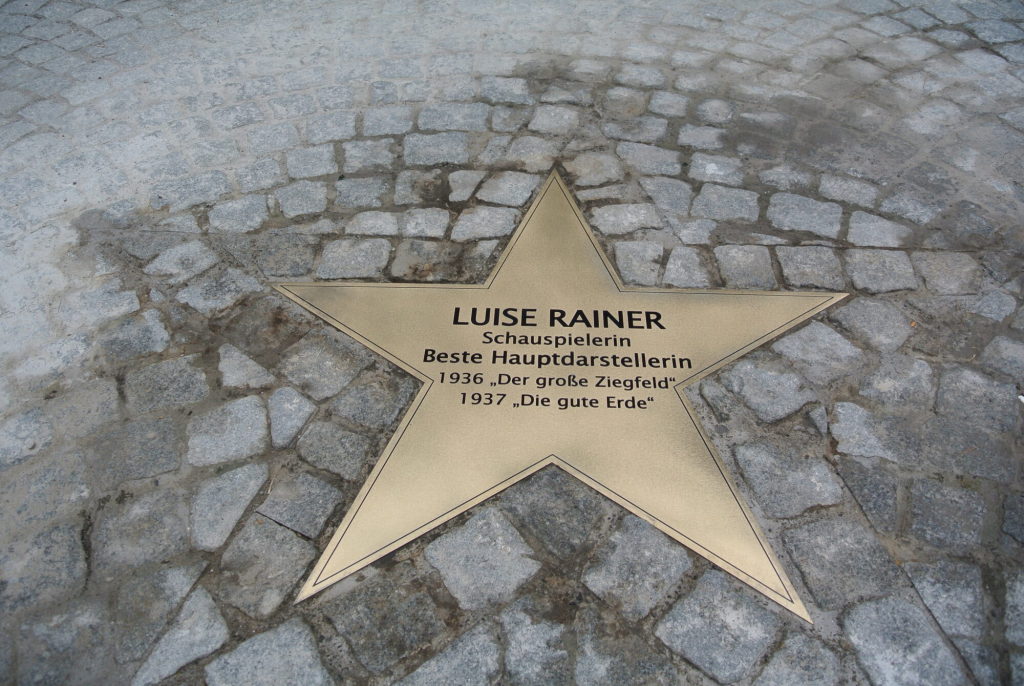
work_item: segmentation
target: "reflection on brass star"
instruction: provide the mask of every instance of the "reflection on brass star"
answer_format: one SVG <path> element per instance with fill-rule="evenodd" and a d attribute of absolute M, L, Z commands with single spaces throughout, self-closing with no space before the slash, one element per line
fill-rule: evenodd
<path fill-rule="evenodd" d="M 809 615 L 699 424 L 682 389 L 846 297 L 836 293 L 625 288 L 613 270 L 560 177 L 554 172 L 546 182 L 484 285 L 341 283 L 280 283 L 277 290 L 419 378 L 424 383 L 299 594 L 299 601 L 333 584 L 547 465 L 556 465 L 804 619 Z"/>

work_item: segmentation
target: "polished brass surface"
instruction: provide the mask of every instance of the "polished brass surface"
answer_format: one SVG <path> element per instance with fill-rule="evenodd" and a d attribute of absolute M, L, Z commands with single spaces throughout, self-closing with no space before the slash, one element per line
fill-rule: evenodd
<path fill-rule="evenodd" d="M 809 622 L 805 608 L 699 424 L 694 411 L 681 390 L 844 298 L 840 293 L 646 289 L 622 285 L 561 178 L 554 172 L 544 184 L 485 285 L 444 285 L 357 283 L 290 283 L 276 285 L 280 292 L 424 381 L 422 387 L 299 594 L 299 601 L 344 578 L 547 465 L 558 466 Z"/>

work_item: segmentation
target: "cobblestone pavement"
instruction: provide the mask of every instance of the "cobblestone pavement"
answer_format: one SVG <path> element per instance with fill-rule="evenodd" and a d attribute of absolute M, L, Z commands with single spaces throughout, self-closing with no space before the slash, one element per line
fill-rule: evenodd
<path fill-rule="evenodd" d="M 1021 491 L 1021 385 L 1024 381 L 1024 9 L 1019 4 L 900 0 L 782 0 L 770 2 L 374 2 L 16 1 L 0 7 L 0 523 L 0 683 L 379 684 L 901 684 L 1024 683 L 1024 496 Z M 691 389 L 690 396 L 811 611 L 813 626 L 798 620 L 557 470 L 544 471 L 306 603 L 290 602 L 415 390 L 411 378 L 272 293 L 272 280 L 366 278 L 387 281 L 481 281 L 544 175 L 553 166 L 562 169 L 626 281 L 649 286 L 849 290 L 849 301 Z"/>

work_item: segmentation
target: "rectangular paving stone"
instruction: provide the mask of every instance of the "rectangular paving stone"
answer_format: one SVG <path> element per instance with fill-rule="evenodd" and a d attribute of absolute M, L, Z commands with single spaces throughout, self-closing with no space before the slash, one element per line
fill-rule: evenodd
<path fill-rule="evenodd" d="M 422 134 L 408 134 L 404 140 L 404 158 L 406 163 L 410 165 L 435 165 L 448 163 L 455 164 L 464 164 L 469 161 L 468 140 L 465 133 L 455 132 L 426 135 Z"/>
<path fill-rule="evenodd" d="M 781 230 L 806 231 L 828 238 L 838 238 L 842 210 L 839 205 L 832 203 L 825 203 L 801 196 L 787 193 L 775 193 L 770 199 L 767 215 L 772 224 Z"/>

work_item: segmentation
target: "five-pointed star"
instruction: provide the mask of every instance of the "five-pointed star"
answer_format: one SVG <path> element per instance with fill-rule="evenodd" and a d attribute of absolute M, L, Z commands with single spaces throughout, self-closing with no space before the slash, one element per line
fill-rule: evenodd
<path fill-rule="evenodd" d="M 725 470 L 681 390 L 844 297 L 844 293 L 642 289 L 625 287 L 617 277 L 560 177 L 552 172 L 484 285 L 292 283 L 276 286 L 282 293 L 424 381 L 423 385 L 298 596 L 299 601 L 329 586 L 549 464 L 558 466 L 806 620 L 807 612 Z M 496 351 L 515 353 L 609 355 L 686 359 L 678 368 L 514 365 L 493 360 Z M 548 319 L 550 309 L 566 310 L 566 324 L 576 310 L 659 312 L 661 328 L 603 328 L 565 327 Z M 614 347 L 495 344 L 484 341 L 484 334 L 623 336 L 629 344 Z M 455 306 L 465 322 L 474 308 L 535 308 L 534 326 L 456 325 Z M 598 387 L 598 376 L 621 380 L 669 378 L 666 388 Z M 539 379 L 551 377 L 565 380 L 571 375 L 589 380 L 587 386 L 554 386 Z M 593 407 L 558 409 L 558 398 L 587 399 Z M 632 396 L 646 402 L 647 408 L 608 407 Z M 551 406 L 532 405 L 524 395 L 550 398 Z M 502 374 L 529 378 L 518 384 L 500 384 Z M 460 362 L 441 361 L 427 349 L 452 355 Z M 634 323 L 642 327 L 650 322 L 639 314 Z"/>

